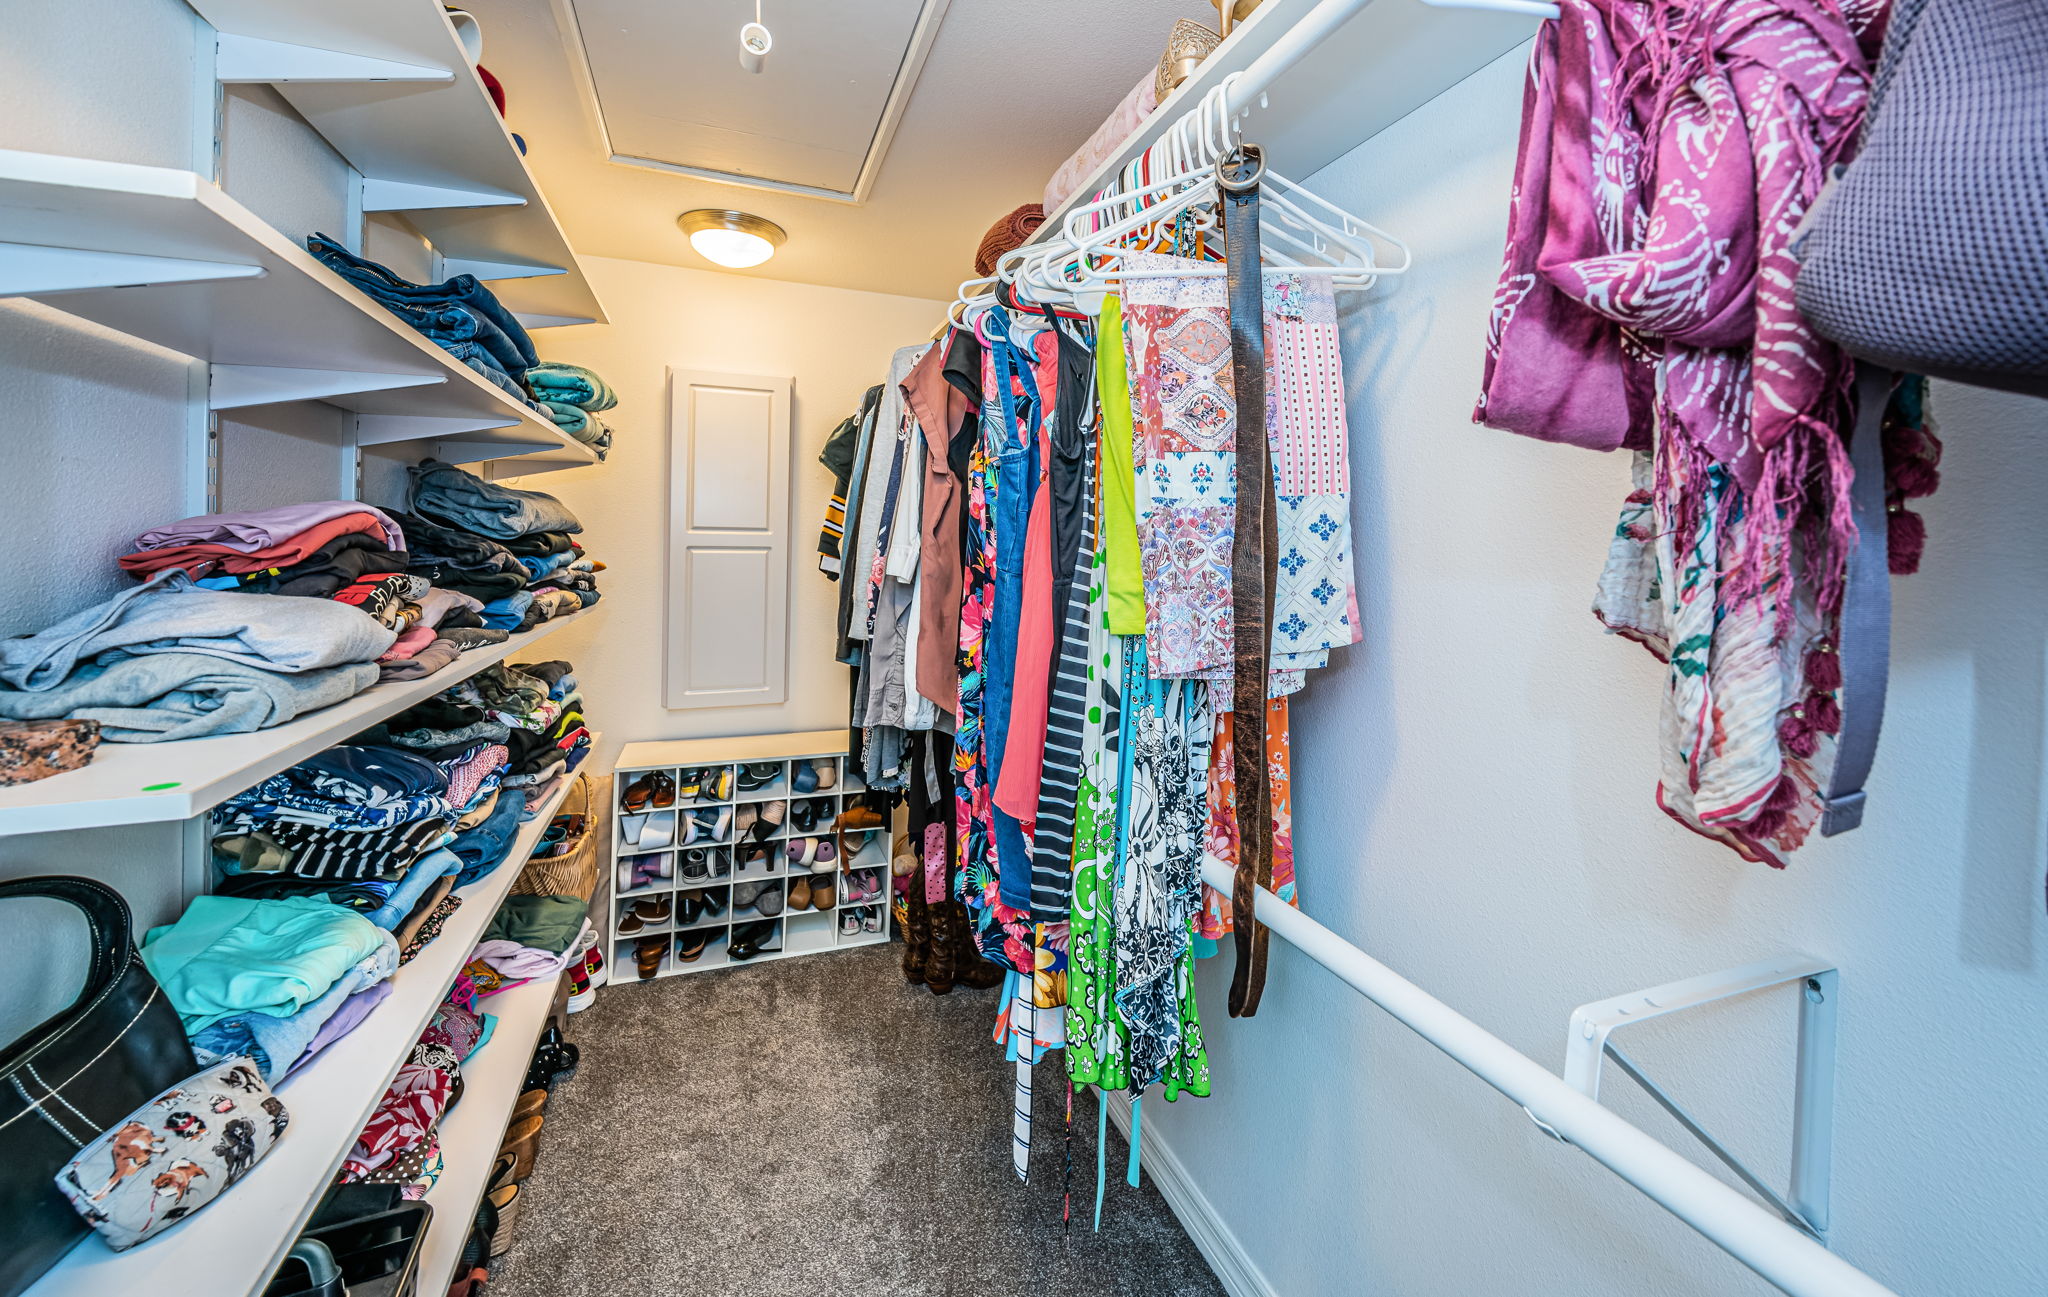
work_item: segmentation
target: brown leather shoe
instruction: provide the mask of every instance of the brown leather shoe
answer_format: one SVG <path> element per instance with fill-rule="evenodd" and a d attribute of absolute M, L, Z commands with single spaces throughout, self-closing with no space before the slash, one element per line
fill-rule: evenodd
<path fill-rule="evenodd" d="M 513 1122 L 507 1131 L 500 1152 L 511 1154 L 515 1159 L 511 1178 L 514 1183 L 524 1180 L 531 1174 L 544 1119 L 538 1112 Z"/>
<path fill-rule="evenodd" d="M 635 946 L 635 957 L 640 980 L 650 980 L 657 974 L 668 945 L 667 937 L 657 936 L 642 938 Z"/>
<path fill-rule="evenodd" d="M 797 877 L 790 885 L 787 898 L 788 909 L 793 912 L 808 909 L 813 903 L 814 889 L 811 877 L 807 875 Z"/>

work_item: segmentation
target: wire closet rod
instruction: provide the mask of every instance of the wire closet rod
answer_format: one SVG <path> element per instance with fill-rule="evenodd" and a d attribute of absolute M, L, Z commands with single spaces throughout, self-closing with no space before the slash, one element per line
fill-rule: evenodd
<path fill-rule="evenodd" d="M 1790 1225 L 1570 1085 L 1538 1063 L 1263 888 L 1256 895 L 1255 914 L 1276 935 L 1318 963 L 1386 1012 L 1781 1290 L 1796 1297 L 1898 1297 L 1895 1293 Z M 1229 895 L 1233 883 L 1230 870 L 1212 861 L 1202 869 L 1203 881 Z"/>

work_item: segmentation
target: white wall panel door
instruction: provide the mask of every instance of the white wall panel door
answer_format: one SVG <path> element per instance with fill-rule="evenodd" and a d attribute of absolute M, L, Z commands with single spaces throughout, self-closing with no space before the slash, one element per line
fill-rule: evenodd
<path fill-rule="evenodd" d="M 670 516 L 665 704 L 670 710 L 781 703 L 787 699 L 790 424 L 791 377 L 670 370 Z"/>

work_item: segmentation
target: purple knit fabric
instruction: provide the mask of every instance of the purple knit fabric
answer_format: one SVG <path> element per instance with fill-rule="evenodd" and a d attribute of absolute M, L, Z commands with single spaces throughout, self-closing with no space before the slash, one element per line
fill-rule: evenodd
<path fill-rule="evenodd" d="M 387 979 L 347 997 L 316 1033 L 304 1051 L 291 1067 L 295 1071 L 328 1046 L 345 1036 L 361 1023 L 378 1004 L 392 992 L 392 984 Z"/>
<path fill-rule="evenodd" d="M 212 543 L 247 553 L 279 544 L 318 523 L 353 514 L 369 513 L 380 521 L 389 548 L 403 551 L 406 542 L 399 525 L 379 508 L 357 501 L 335 500 L 292 504 L 266 510 L 202 515 L 159 526 L 142 533 L 133 543 L 134 550 L 146 550 L 193 543 Z"/>

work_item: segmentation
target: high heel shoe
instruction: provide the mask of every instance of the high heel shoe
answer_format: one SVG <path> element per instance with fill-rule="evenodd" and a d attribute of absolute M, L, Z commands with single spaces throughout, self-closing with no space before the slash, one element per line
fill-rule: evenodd
<path fill-rule="evenodd" d="M 724 889 L 709 889 L 699 893 L 701 897 L 702 917 L 717 919 L 725 914 L 729 905 L 729 893 Z"/>
<path fill-rule="evenodd" d="M 788 809 L 787 801 L 775 800 L 762 804 L 759 808 L 758 815 L 751 827 L 751 833 L 755 841 L 765 841 L 773 837 L 781 827 Z"/>

